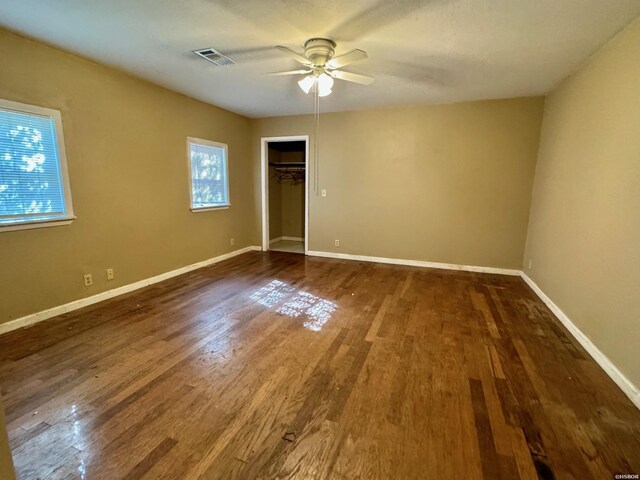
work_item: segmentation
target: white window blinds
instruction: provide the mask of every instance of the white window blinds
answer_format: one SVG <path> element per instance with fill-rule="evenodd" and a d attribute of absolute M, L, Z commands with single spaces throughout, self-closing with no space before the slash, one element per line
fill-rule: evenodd
<path fill-rule="evenodd" d="M 191 181 L 191 208 L 194 210 L 224 207 L 229 206 L 227 159 L 227 145 L 205 140 L 189 138 L 188 140 Z"/>
<path fill-rule="evenodd" d="M 53 111 L 5 101 L 0 102 L 0 228 L 9 226 L 63 219 L 72 217 L 70 197 L 66 195 L 66 169 L 62 169 L 56 129 L 58 125 Z"/>

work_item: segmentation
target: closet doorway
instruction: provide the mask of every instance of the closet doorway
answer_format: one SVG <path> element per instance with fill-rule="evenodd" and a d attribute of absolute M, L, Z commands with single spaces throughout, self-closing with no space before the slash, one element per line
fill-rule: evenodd
<path fill-rule="evenodd" d="M 308 253 L 308 224 L 309 136 L 288 136 L 286 137 L 263 137 L 261 142 L 262 184 L 262 249 L 304 254 Z"/>

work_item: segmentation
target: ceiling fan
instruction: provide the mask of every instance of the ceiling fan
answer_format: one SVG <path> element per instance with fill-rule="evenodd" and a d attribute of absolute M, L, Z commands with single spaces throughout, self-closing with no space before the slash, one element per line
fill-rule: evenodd
<path fill-rule="evenodd" d="M 306 75 L 302 80 L 298 81 L 300 88 L 307 94 L 315 87 L 320 98 L 332 93 L 334 78 L 363 85 L 369 85 L 374 82 L 374 77 L 340 70 L 344 66 L 366 59 L 368 55 L 363 50 L 357 49 L 352 50 L 342 55 L 334 56 L 336 44 L 333 40 L 325 38 L 311 38 L 304 43 L 304 53 L 300 54 L 285 46 L 276 46 L 275 48 L 292 58 L 306 67 L 305 69 L 268 73 L 267 75 L 281 76 L 294 75 Z"/>

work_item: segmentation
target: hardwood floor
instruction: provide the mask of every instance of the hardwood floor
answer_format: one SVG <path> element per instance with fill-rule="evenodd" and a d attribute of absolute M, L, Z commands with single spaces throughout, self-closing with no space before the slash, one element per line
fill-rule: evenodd
<path fill-rule="evenodd" d="M 274 252 L 247 254 L 0 337 L 0 380 L 18 479 L 325 479 L 611 479 L 615 473 L 640 473 L 640 413 L 519 278 L 304 257 L 300 255 Z"/>

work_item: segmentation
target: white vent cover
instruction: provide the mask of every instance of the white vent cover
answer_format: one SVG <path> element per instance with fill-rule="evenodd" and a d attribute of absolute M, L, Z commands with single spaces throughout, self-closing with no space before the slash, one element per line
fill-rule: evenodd
<path fill-rule="evenodd" d="M 233 60 L 212 48 L 203 49 L 192 51 L 197 55 L 211 62 L 216 65 L 221 66 L 225 66 L 235 64 Z"/>

